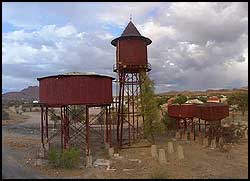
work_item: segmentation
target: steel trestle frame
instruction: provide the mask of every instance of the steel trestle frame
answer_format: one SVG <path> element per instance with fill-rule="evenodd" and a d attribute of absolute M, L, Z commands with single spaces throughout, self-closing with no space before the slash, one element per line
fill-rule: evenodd
<path fill-rule="evenodd" d="M 94 136 L 106 137 L 105 141 L 111 148 L 112 144 L 112 131 L 110 113 L 110 105 L 98 106 L 94 107 L 102 107 L 101 112 L 90 119 L 89 112 L 89 108 L 94 106 L 86 106 L 77 113 L 73 113 L 70 105 L 58 107 L 60 108 L 60 126 L 58 130 L 54 133 L 49 133 L 49 113 L 56 115 L 50 108 L 55 108 L 49 106 L 45 104 L 40 104 L 41 110 L 41 141 L 43 149 L 47 152 L 45 145 L 47 144 L 49 147 L 55 141 L 54 138 L 58 135 L 60 135 L 60 147 L 62 151 L 71 147 L 74 142 L 77 143 L 80 148 L 85 148 L 86 154 L 88 157 L 91 153 L 91 145 L 90 138 L 91 134 Z M 98 119 L 105 115 L 105 124 L 99 121 L 98 120 L 98 124 L 101 124 L 101 130 L 102 130 L 103 126 L 105 130 L 103 135 L 99 132 L 92 126 Z M 72 115 L 75 117 L 73 121 Z M 90 134 L 90 130 L 94 130 L 91 132 Z M 85 116 L 80 116 L 83 114 Z"/>
<path fill-rule="evenodd" d="M 142 75 L 146 73 L 145 71 L 140 71 L 131 73 L 129 72 L 120 71 L 117 75 L 117 83 L 119 88 L 118 101 L 116 101 L 118 118 L 117 119 L 117 132 L 116 136 L 117 140 L 117 144 L 118 148 L 121 148 L 124 144 L 123 140 L 128 140 L 127 144 L 130 145 L 132 139 L 134 143 L 136 139 L 140 134 L 139 127 L 140 127 L 139 123 L 140 121 L 144 122 L 144 117 L 141 111 L 141 106 L 140 101 L 141 97 L 141 85 L 144 81 L 142 77 Z M 126 136 L 125 132 L 126 130 L 127 134 Z M 127 139 L 123 137 L 127 136 Z"/>

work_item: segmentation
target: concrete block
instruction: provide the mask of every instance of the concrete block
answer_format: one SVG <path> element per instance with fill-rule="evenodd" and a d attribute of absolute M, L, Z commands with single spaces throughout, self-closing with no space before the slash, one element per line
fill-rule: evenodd
<path fill-rule="evenodd" d="M 108 149 L 109 147 L 109 143 L 105 143 L 105 149 Z"/>
<path fill-rule="evenodd" d="M 219 148 L 223 148 L 224 142 L 224 138 L 222 137 L 219 138 L 218 146 Z"/>
<path fill-rule="evenodd" d="M 203 147 L 208 147 L 210 145 L 209 142 L 209 138 L 208 137 L 204 137 L 203 140 Z"/>
<path fill-rule="evenodd" d="M 157 158 L 158 157 L 157 150 L 157 146 L 156 145 L 152 145 L 151 148 L 151 153 L 152 157 Z"/>
<path fill-rule="evenodd" d="M 43 144 L 41 142 L 40 151 L 39 149 L 39 154 L 38 154 L 40 158 L 45 158 L 46 154 L 45 155 L 45 151 L 43 147 Z"/>
<path fill-rule="evenodd" d="M 114 147 L 112 147 L 108 149 L 109 156 L 113 157 L 114 155 Z"/>
<path fill-rule="evenodd" d="M 168 153 L 171 154 L 174 152 L 173 143 L 172 142 L 168 142 Z"/>
<path fill-rule="evenodd" d="M 49 151 L 49 143 L 47 138 L 45 138 L 45 142 L 44 145 L 45 151 Z"/>
<path fill-rule="evenodd" d="M 216 139 L 215 138 L 211 140 L 211 144 L 210 147 L 211 149 L 215 149 L 216 147 Z"/>
<path fill-rule="evenodd" d="M 177 148 L 177 155 L 179 160 L 184 159 L 184 154 L 183 147 L 180 145 L 178 145 Z"/>
<path fill-rule="evenodd" d="M 195 136 L 193 132 L 190 132 L 190 141 L 196 141 L 194 140 Z"/>
<path fill-rule="evenodd" d="M 93 164 L 92 157 L 91 155 L 87 156 L 86 157 L 86 167 L 92 167 Z"/>
<path fill-rule="evenodd" d="M 247 139 L 248 139 L 248 130 L 247 128 L 244 132 L 244 138 Z"/>
<path fill-rule="evenodd" d="M 165 164 L 166 162 L 166 154 L 164 149 L 159 149 L 159 160 L 160 164 Z"/>
<path fill-rule="evenodd" d="M 180 131 L 177 131 L 175 137 L 177 139 L 181 139 L 181 136 Z"/>
<path fill-rule="evenodd" d="M 187 132 L 186 132 L 182 134 L 182 140 L 187 141 L 188 140 L 188 136 Z"/>

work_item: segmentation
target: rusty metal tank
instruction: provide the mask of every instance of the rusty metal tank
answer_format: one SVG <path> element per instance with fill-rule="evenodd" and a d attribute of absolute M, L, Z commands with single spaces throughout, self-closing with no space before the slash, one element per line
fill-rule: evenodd
<path fill-rule="evenodd" d="M 229 116 L 229 106 L 227 104 L 219 103 L 204 103 L 206 104 L 198 105 L 197 106 L 196 117 L 202 119 L 202 120 L 211 121 L 216 121 L 221 120 Z"/>
<path fill-rule="evenodd" d="M 183 119 L 186 118 L 192 118 L 196 116 L 196 105 L 194 104 L 172 104 L 168 106 L 168 114 L 170 117 Z"/>
<path fill-rule="evenodd" d="M 54 75 L 45 77 L 37 78 L 39 82 L 39 103 L 52 106 L 71 105 L 106 105 L 111 104 L 113 100 L 112 97 L 112 80 L 114 78 L 107 76 L 95 74 L 85 74 L 80 73 L 76 74 L 70 74 Z"/>
<path fill-rule="evenodd" d="M 150 64 L 148 64 L 147 55 L 147 46 L 152 42 L 150 39 L 143 36 L 140 33 L 131 21 L 129 23 L 123 32 L 121 36 L 112 40 L 111 44 L 116 47 L 116 63 L 114 67 L 114 71 L 117 72 L 117 71 L 122 69 L 127 71 L 128 72 L 135 72 L 139 70 L 140 69 L 145 69 L 146 71 L 150 71 L 151 69 Z"/>

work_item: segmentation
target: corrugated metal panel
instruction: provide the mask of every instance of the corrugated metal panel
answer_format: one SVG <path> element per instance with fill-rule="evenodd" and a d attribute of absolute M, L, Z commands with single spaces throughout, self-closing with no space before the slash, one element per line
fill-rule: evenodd
<path fill-rule="evenodd" d="M 97 105 L 112 104 L 112 77 L 84 76 L 64 76 L 62 77 L 50 77 L 44 78 L 39 81 L 39 96 L 40 102 L 45 104 L 52 105 L 63 105 L 78 104 L 93 105 Z"/>
<path fill-rule="evenodd" d="M 126 39 L 122 40 L 119 40 L 118 43 L 118 57 L 117 61 L 118 65 L 120 63 L 123 65 L 147 65 L 147 43 L 144 41 L 136 39 Z"/>
<path fill-rule="evenodd" d="M 196 113 L 196 105 L 192 104 L 183 104 L 179 105 L 177 104 L 173 104 L 168 106 L 168 114 L 170 117 L 179 118 L 190 118 L 195 117 Z"/>
<path fill-rule="evenodd" d="M 170 117 L 179 118 L 189 118 L 196 117 L 202 119 L 202 120 L 211 121 L 221 120 L 229 116 L 229 106 L 221 103 L 206 103 L 202 105 L 189 104 L 175 105 L 176 104 L 170 105 L 168 107 L 168 114 Z"/>
<path fill-rule="evenodd" d="M 223 119 L 229 116 L 229 106 L 224 104 L 218 103 L 208 103 L 206 104 L 197 106 L 197 117 L 204 120 L 210 121 L 214 121 Z"/>

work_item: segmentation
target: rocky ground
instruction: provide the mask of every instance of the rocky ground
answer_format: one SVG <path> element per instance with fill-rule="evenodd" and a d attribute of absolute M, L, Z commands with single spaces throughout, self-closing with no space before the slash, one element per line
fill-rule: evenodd
<path fill-rule="evenodd" d="M 169 141 L 173 142 L 174 148 L 174 153 L 170 154 L 166 153 L 167 163 L 163 165 L 159 164 L 158 160 L 151 157 L 151 151 L 150 144 L 145 140 L 141 140 L 140 142 L 133 144 L 130 148 L 121 150 L 118 157 L 110 158 L 107 153 L 107 150 L 103 149 L 98 155 L 98 159 L 103 159 L 111 161 L 109 169 L 107 166 L 100 166 L 89 168 L 85 168 L 83 163 L 77 168 L 72 170 L 58 169 L 54 169 L 49 166 L 46 161 L 38 160 L 38 153 L 40 145 L 40 132 L 39 128 L 40 120 L 40 112 L 23 113 L 28 117 L 24 122 L 2 126 L 2 151 L 3 163 L 2 168 L 3 178 L 248 178 L 248 143 L 246 139 L 242 139 L 238 144 L 227 144 L 227 152 L 222 152 L 218 149 L 203 148 L 198 142 L 194 143 L 187 141 L 175 140 L 172 136 L 163 135 L 157 138 L 156 143 L 157 147 L 167 150 L 167 144 Z M 178 144 L 183 146 L 185 159 L 181 160 L 178 159 L 176 149 Z"/>

